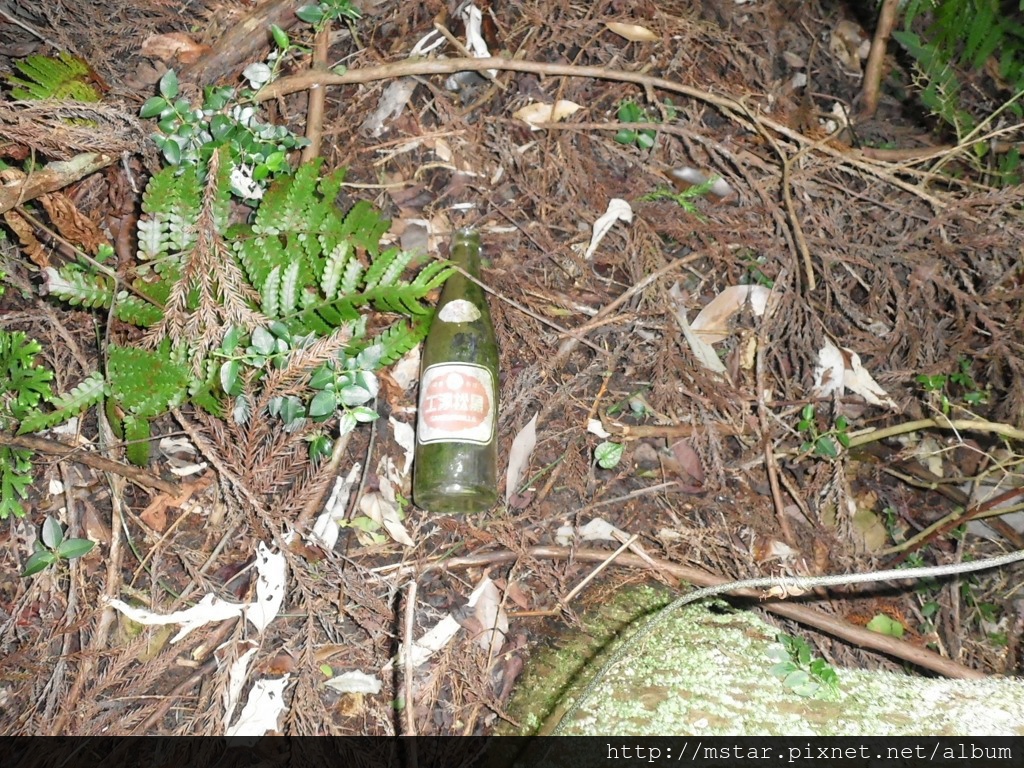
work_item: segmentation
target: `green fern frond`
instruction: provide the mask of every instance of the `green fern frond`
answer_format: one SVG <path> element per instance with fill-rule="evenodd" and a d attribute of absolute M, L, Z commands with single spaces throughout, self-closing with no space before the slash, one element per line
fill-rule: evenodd
<path fill-rule="evenodd" d="M 321 279 L 321 289 L 323 294 L 329 301 L 338 297 L 338 289 L 341 284 L 341 277 L 352 251 L 351 244 L 347 241 L 342 241 L 332 249 L 325 263 Z"/>
<path fill-rule="evenodd" d="M 118 319 L 141 328 L 146 328 L 156 325 L 163 317 L 163 312 L 160 307 L 125 291 L 121 291 L 118 295 L 115 310 Z"/>
<path fill-rule="evenodd" d="M 150 423 L 148 419 L 128 414 L 123 418 L 122 426 L 126 456 L 133 464 L 144 467 L 148 464 L 149 456 L 149 446 L 148 442 L 151 436 Z"/>
<path fill-rule="evenodd" d="M 171 360 L 169 350 L 165 348 L 154 351 L 128 347 L 112 346 L 108 352 L 108 371 L 110 396 L 116 403 L 136 417 L 146 419 L 156 417 L 181 404 L 187 395 L 190 377 L 188 368 Z"/>
<path fill-rule="evenodd" d="M 375 258 L 371 267 L 367 272 L 364 280 L 366 289 L 371 290 L 379 287 L 384 288 L 395 285 L 414 255 L 412 251 L 402 251 L 394 247 L 382 253 Z"/>
<path fill-rule="evenodd" d="M 12 514 L 22 518 L 25 514 L 25 510 L 20 502 L 27 498 L 29 487 L 33 480 L 32 474 L 31 451 L 24 449 L 0 446 L 0 520 L 4 520 Z"/>
<path fill-rule="evenodd" d="M 85 272 L 77 265 L 69 264 L 58 270 L 52 267 L 46 268 L 46 290 L 49 295 L 56 296 L 72 305 L 87 308 L 110 308 L 114 295 L 113 281 L 101 275 Z"/>
<path fill-rule="evenodd" d="M 106 382 L 101 372 L 94 372 L 67 393 L 52 398 L 48 401 L 55 409 L 54 411 L 34 414 L 22 421 L 18 434 L 25 434 L 37 432 L 50 428 L 81 414 L 88 408 L 100 402 L 107 394 Z"/>
<path fill-rule="evenodd" d="M 178 265 L 181 254 L 194 245 L 196 238 L 195 224 L 198 218 L 201 204 L 202 182 L 197 166 L 187 166 L 183 168 L 167 167 L 150 179 L 143 197 L 143 208 L 145 214 L 138 222 L 139 259 L 150 263 L 159 274 L 167 261 Z"/>
<path fill-rule="evenodd" d="M 411 322 L 402 321 L 397 322 L 376 336 L 371 343 L 382 344 L 383 351 L 379 365 L 386 366 L 395 363 L 404 355 L 418 345 L 427 335 L 433 315 L 432 311 L 426 315 L 414 318 Z M 358 346 L 363 349 L 370 344 Z"/>
<path fill-rule="evenodd" d="M 15 62 L 15 66 L 24 78 L 10 76 L 6 79 L 13 87 L 11 94 L 15 99 L 30 100 L 55 99 L 88 102 L 100 102 L 101 95 L 97 89 L 86 80 L 91 74 L 87 63 L 67 52 L 60 52 L 57 57 L 34 55 Z"/>
<path fill-rule="evenodd" d="M 359 201 L 352 208 L 344 220 L 342 231 L 343 236 L 351 239 L 356 246 L 364 250 L 375 258 L 378 254 L 381 237 L 388 231 L 391 221 L 381 217 L 379 212 L 367 201 Z"/>

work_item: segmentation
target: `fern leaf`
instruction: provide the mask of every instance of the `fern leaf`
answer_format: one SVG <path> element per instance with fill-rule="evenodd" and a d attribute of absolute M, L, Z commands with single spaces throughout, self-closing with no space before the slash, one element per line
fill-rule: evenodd
<path fill-rule="evenodd" d="M 351 253 L 351 246 L 346 240 L 337 244 L 332 250 L 326 261 L 321 278 L 321 287 L 324 297 L 328 300 L 332 300 L 338 297 L 338 289 L 341 283 L 342 272 Z"/>
<path fill-rule="evenodd" d="M 395 285 L 413 257 L 413 252 L 402 251 L 396 248 L 389 250 L 378 256 L 373 265 L 366 275 L 366 285 L 367 289 L 391 287 Z M 384 268 L 379 270 L 377 262 L 384 262 Z"/>
<path fill-rule="evenodd" d="M 416 346 L 426 337 L 432 317 L 432 313 L 415 318 L 411 322 L 400 321 L 393 324 L 368 342 L 355 345 L 357 350 L 364 349 L 375 344 L 380 344 L 383 350 L 380 360 L 379 365 L 383 367 L 394 363 Z"/>
<path fill-rule="evenodd" d="M 169 351 L 163 349 L 155 351 L 116 346 L 111 346 L 108 353 L 109 396 L 126 411 L 141 419 L 151 419 L 180 404 L 186 397 L 190 378 L 188 368 L 171 360 Z"/>
<path fill-rule="evenodd" d="M 85 410 L 101 401 L 107 392 L 106 383 L 101 372 L 94 372 L 75 387 L 70 392 L 50 399 L 50 404 L 56 409 L 51 412 L 35 414 L 23 420 L 17 433 L 22 434 L 37 432 L 57 425 L 79 415 Z"/>
<path fill-rule="evenodd" d="M 125 442 L 125 452 L 128 460 L 137 466 L 144 467 L 148 464 L 149 456 L 149 440 L 151 436 L 150 424 L 148 419 L 137 417 L 133 415 L 126 415 L 123 421 L 123 431 Z"/>
<path fill-rule="evenodd" d="M 118 295 L 115 310 L 118 319 L 141 328 L 147 328 L 155 325 L 160 322 L 164 314 L 162 310 L 157 306 L 125 291 L 120 291 Z"/>
<path fill-rule="evenodd" d="M 264 315 L 274 318 L 281 316 L 279 310 L 280 306 L 281 266 L 275 266 L 270 273 L 260 290 L 262 298 L 261 303 L 261 309 Z"/>
<path fill-rule="evenodd" d="M 15 63 L 16 67 L 25 79 L 11 76 L 7 79 L 14 87 L 11 94 L 15 99 L 33 100 L 54 99 L 96 102 L 102 97 L 98 90 L 85 80 L 90 74 L 89 66 L 80 59 L 66 52 L 60 52 L 57 57 L 34 55 Z"/>
<path fill-rule="evenodd" d="M 351 239 L 354 244 L 376 257 L 379 250 L 380 239 L 390 226 L 390 221 L 382 218 L 377 210 L 369 203 L 365 201 L 358 201 L 345 218 L 342 231 L 345 236 Z"/>
<path fill-rule="evenodd" d="M 159 273 L 163 268 L 163 261 L 179 264 L 181 253 L 191 248 L 196 238 L 195 223 L 199 215 L 202 186 L 198 169 L 195 165 L 182 168 L 168 167 L 151 178 L 144 193 L 143 208 L 146 214 L 138 224 L 139 260 L 155 262 L 154 267 Z"/>
<path fill-rule="evenodd" d="M 114 296 L 114 290 L 111 282 L 102 276 L 85 274 L 76 265 L 67 265 L 58 270 L 50 266 L 45 269 L 47 292 L 73 305 L 88 308 L 109 308 Z"/>
<path fill-rule="evenodd" d="M 285 269 L 282 275 L 279 304 L 279 310 L 280 314 L 285 315 L 293 313 L 298 305 L 299 283 L 299 277 L 300 265 L 298 261 L 294 262 Z"/>
<path fill-rule="evenodd" d="M 430 263 L 420 271 L 412 283 L 415 288 L 425 294 L 439 287 L 456 271 L 450 262 L 443 260 L 439 260 Z"/>
<path fill-rule="evenodd" d="M 28 495 L 28 489 L 33 479 L 31 472 L 32 467 L 31 462 L 32 452 L 28 450 L 13 448 L 6 446 L 0 446 L 0 520 L 4 520 L 12 514 L 22 518 L 25 514 L 25 510 L 19 501 L 26 499 Z"/>
<path fill-rule="evenodd" d="M 364 271 L 364 267 L 357 258 L 351 258 L 345 268 L 338 293 L 339 297 L 351 294 L 357 291 Z"/>

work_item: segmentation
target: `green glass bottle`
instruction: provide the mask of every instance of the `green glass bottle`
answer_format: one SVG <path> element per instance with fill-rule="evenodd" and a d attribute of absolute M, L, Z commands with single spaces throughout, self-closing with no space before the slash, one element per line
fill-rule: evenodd
<path fill-rule="evenodd" d="M 497 460 L 498 348 L 485 293 L 480 286 L 456 271 L 445 283 L 429 333 L 423 347 L 413 483 L 413 500 L 421 509 L 442 514 L 472 513 L 489 509 L 497 500 Z M 461 229 L 454 234 L 449 259 L 474 277 L 479 277 L 480 237 L 475 230 Z"/>

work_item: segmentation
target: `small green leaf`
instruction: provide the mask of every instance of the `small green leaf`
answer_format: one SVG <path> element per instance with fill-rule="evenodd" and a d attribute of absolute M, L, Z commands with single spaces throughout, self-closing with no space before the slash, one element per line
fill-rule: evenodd
<path fill-rule="evenodd" d="M 239 379 L 239 375 L 241 364 L 239 360 L 229 360 L 222 365 L 220 369 L 220 381 L 221 387 L 225 394 L 234 396 L 241 393 L 241 388 Z"/>
<path fill-rule="evenodd" d="M 275 24 L 271 24 L 271 32 L 276 45 L 281 49 L 285 49 L 289 47 L 289 39 L 287 33 L 282 28 Z"/>
<path fill-rule="evenodd" d="M 73 538 L 64 541 L 56 550 L 56 555 L 61 558 L 70 559 L 80 557 L 91 551 L 96 543 L 88 539 Z"/>
<path fill-rule="evenodd" d="M 60 546 L 64 536 L 63 528 L 59 522 L 53 517 L 48 515 L 45 519 L 42 528 L 42 533 L 41 537 L 44 545 L 50 549 L 55 549 Z"/>
<path fill-rule="evenodd" d="M 156 96 L 147 100 L 143 105 L 140 111 L 140 116 L 147 119 L 159 116 L 162 112 L 168 106 L 167 99 L 160 96 Z"/>
<path fill-rule="evenodd" d="M 168 70 L 162 77 L 159 82 L 159 89 L 160 93 L 165 99 L 170 100 L 174 99 L 179 94 L 179 87 L 177 75 L 173 70 Z"/>
<path fill-rule="evenodd" d="M 168 164 L 172 166 L 180 165 L 181 159 L 181 148 L 178 143 L 169 139 L 164 142 L 162 147 L 163 155 Z"/>
<path fill-rule="evenodd" d="M 260 326 L 253 330 L 251 339 L 252 343 L 252 347 L 259 355 L 268 356 L 272 354 L 276 345 L 275 339 L 268 330 Z"/>
<path fill-rule="evenodd" d="M 325 458 L 331 455 L 333 447 L 333 441 L 325 435 L 321 434 L 316 436 L 310 441 L 309 450 L 310 459 L 314 461 Z"/>
<path fill-rule="evenodd" d="M 820 437 L 816 440 L 814 445 L 816 453 L 820 456 L 827 458 L 836 458 L 838 455 L 838 451 L 834 443 L 830 437 L 826 435 Z"/>
<path fill-rule="evenodd" d="M 370 408 L 363 406 L 354 408 L 349 412 L 355 417 L 358 422 L 363 423 L 367 423 L 375 420 L 379 418 L 379 414 Z"/>
<path fill-rule="evenodd" d="M 244 330 L 239 326 L 232 326 L 223 337 L 221 344 L 221 350 L 224 354 L 229 355 L 233 354 L 239 342 L 244 334 Z"/>
<path fill-rule="evenodd" d="M 329 678 L 333 676 L 334 672 L 331 666 L 327 664 L 323 664 L 318 668 L 324 676 Z"/>
<path fill-rule="evenodd" d="M 599 444 L 595 450 L 595 457 L 599 466 L 605 469 L 611 469 L 615 467 L 621 459 L 623 452 L 623 445 L 608 441 Z"/>
<path fill-rule="evenodd" d="M 310 5 L 301 7 L 295 11 L 295 16 L 305 22 L 312 25 L 316 25 L 322 21 L 324 17 L 324 13 L 320 5 Z"/>
<path fill-rule="evenodd" d="M 30 576 L 39 572 L 52 565 L 56 560 L 56 555 L 48 550 L 42 550 L 33 554 L 26 563 L 25 568 L 21 575 L 24 577 Z"/>
<path fill-rule="evenodd" d="M 334 392 L 329 390 L 324 390 L 319 392 L 315 395 L 310 403 L 309 410 L 309 416 L 314 419 L 324 418 L 335 412 L 338 406 L 336 397 Z"/>

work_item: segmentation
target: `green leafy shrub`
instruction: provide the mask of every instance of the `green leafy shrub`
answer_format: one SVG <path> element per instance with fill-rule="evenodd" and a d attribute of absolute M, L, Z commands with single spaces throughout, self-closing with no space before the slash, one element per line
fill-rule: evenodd
<path fill-rule="evenodd" d="M 970 135 L 982 124 L 1004 110 L 1018 120 L 1024 116 L 1024 107 L 1020 98 L 1024 91 L 1024 25 L 998 0 L 911 0 L 905 5 L 903 29 L 894 31 L 893 37 L 914 60 L 918 73 L 918 93 L 923 104 L 952 129 L 958 141 Z M 959 73 L 967 71 L 992 74 L 1010 95 L 1003 104 L 991 114 L 976 114 L 966 105 Z M 1001 156 L 995 167 L 995 180 L 1003 185 L 1019 183 L 1020 152 L 1013 148 Z M 979 161 L 988 154 L 989 144 L 981 142 L 974 145 L 975 156 Z"/>
<path fill-rule="evenodd" d="M 51 400 L 56 410 L 30 416 L 21 428 L 31 430 L 49 427 L 106 398 L 108 412 L 129 443 L 129 459 L 144 464 L 150 420 L 189 400 L 220 416 L 223 397 L 236 398 L 231 413 L 237 421 L 247 421 L 256 400 L 243 392 L 243 381 L 256 388 L 268 375 L 298 361 L 320 340 L 339 333 L 347 340 L 333 357 L 306 370 L 306 385 L 314 392 L 305 400 L 297 394 L 269 400 L 269 414 L 283 419 L 288 429 L 297 429 L 306 418 L 322 422 L 340 411 L 346 429 L 376 416 L 362 406 L 376 395 L 375 370 L 396 360 L 425 337 L 433 313 L 425 298 L 445 281 L 452 270 L 446 262 L 432 262 L 411 279 L 404 279 L 412 257 L 396 248 L 381 250 L 379 241 L 389 225 L 369 204 L 360 201 L 345 215 L 334 204 L 344 176 L 339 172 L 320 177 L 320 160 L 272 183 L 251 222 L 229 225 L 231 163 L 227 162 L 205 183 L 196 167 L 166 168 L 151 179 L 143 199 L 143 214 L 138 225 L 140 266 L 128 291 L 86 263 L 47 269 L 47 292 L 76 306 L 112 310 L 120 320 L 151 330 L 151 337 L 164 340 L 154 349 L 110 347 L 106 375 L 95 373 L 68 394 Z M 368 333 L 368 310 L 398 318 Z"/>

